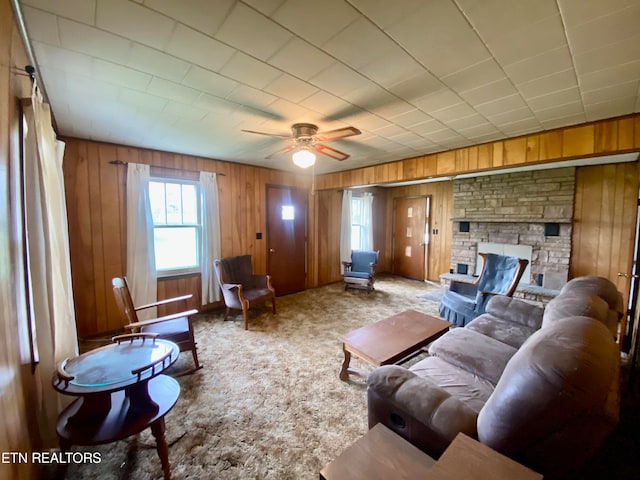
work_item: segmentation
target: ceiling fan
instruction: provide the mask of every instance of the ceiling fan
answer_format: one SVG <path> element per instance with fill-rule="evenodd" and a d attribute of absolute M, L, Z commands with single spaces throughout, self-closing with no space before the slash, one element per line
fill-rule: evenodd
<path fill-rule="evenodd" d="M 327 142 L 360 134 L 362 132 L 354 127 L 348 127 L 322 132 L 318 132 L 318 126 L 307 123 L 297 123 L 291 126 L 292 136 L 245 130 L 241 130 L 245 132 L 269 136 L 292 140 L 292 144 L 266 157 L 268 159 L 287 152 L 295 150 L 293 157 L 294 164 L 304 168 L 315 164 L 315 152 L 319 153 L 339 161 L 346 160 L 350 155 L 323 144 L 322 142 Z"/>

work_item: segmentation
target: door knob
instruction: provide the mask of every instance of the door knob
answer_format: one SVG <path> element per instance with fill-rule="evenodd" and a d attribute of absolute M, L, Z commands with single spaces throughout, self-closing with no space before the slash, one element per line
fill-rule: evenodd
<path fill-rule="evenodd" d="M 275 253 L 275 249 L 271 248 L 269 249 L 269 253 Z"/>
<path fill-rule="evenodd" d="M 630 278 L 640 278 L 640 275 L 634 274 L 625 273 L 621 272 L 619 272 L 618 271 L 617 276 L 621 277 Z"/>

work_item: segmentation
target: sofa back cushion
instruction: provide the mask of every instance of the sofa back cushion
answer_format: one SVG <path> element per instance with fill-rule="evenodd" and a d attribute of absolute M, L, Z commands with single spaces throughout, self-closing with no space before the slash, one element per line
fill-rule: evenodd
<path fill-rule="evenodd" d="M 581 463 L 597 448 L 616 422 L 607 406 L 612 384 L 616 381 L 619 365 L 619 351 L 609 331 L 600 321 L 586 317 L 571 317 L 551 324 L 533 334 L 509 361 L 493 393 L 478 416 L 478 437 L 481 442 L 544 473 L 562 471 Z"/>

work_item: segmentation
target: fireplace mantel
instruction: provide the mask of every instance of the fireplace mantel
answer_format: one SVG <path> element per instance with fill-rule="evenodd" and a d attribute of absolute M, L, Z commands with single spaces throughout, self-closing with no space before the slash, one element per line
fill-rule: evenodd
<path fill-rule="evenodd" d="M 462 218 L 455 217 L 450 220 L 456 222 L 465 222 L 488 223 L 542 223 L 540 224 L 548 223 L 571 224 L 573 220 L 564 218 L 560 219 L 552 218 L 534 218 L 536 219 L 528 218 L 468 218 L 470 217 Z"/>

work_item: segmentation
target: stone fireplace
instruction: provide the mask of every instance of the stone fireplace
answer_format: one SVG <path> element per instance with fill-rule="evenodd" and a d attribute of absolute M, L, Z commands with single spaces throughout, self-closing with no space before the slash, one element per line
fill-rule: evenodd
<path fill-rule="evenodd" d="M 567 281 L 571 248 L 572 221 L 575 185 L 575 167 L 490 175 L 454 180 L 453 191 L 454 209 L 451 263 L 451 273 L 476 274 L 478 246 L 486 250 L 485 244 L 497 245 L 510 251 L 509 246 L 522 246 L 521 250 L 530 252 L 530 267 L 521 283 L 537 285 L 551 289 L 558 289 Z M 511 250 L 518 251 L 517 247 Z"/>

